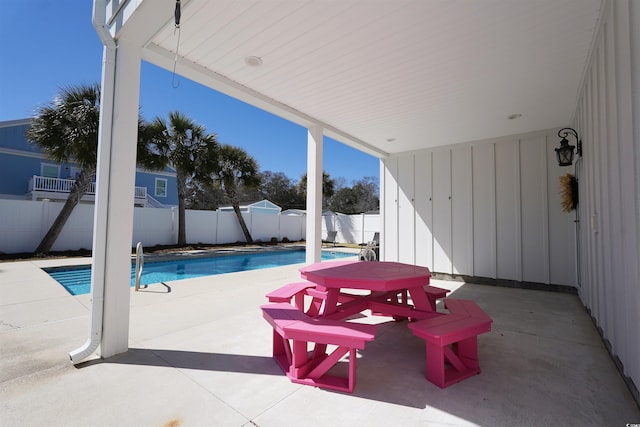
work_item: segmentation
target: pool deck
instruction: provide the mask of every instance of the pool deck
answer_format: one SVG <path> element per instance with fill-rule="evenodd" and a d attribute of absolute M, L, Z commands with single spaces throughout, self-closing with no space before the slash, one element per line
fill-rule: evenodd
<path fill-rule="evenodd" d="M 366 321 L 381 323 L 376 338 L 359 355 L 355 393 L 347 394 L 290 383 L 271 356 L 271 330 L 258 307 L 266 301 L 264 295 L 282 284 L 299 280 L 298 265 L 170 282 L 171 292 L 157 284 L 137 293 L 131 289 L 130 352 L 105 360 L 96 359 L 73 367 L 67 354 L 87 341 L 89 295 L 72 296 L 39 268 L 46 266 L 86 263 L 86 259 L 0 262 L 0 427 L 9 426 L 319 426 L 419 426 L 442 425 L 515 426 L 619 426 L 640 422 L 640 411 L 605 348 L 587 312 L 576 295 L 433 280 L 434 285 L 453 290 L 451 297 L 473 299 L 494 319 L 492 331 L 479 337 L 481 374 L 442 390 L 424 379 L 424 342 L 412 335 L 405 322 L 388 322 L 382 317 L 366 317 Z"/>

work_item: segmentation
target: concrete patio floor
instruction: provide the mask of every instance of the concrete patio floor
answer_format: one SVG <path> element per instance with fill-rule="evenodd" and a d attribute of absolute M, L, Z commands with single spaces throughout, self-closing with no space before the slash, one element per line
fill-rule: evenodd
<path fill-rule="evenodd" d="M 359 355 L 355 393 L 347 394 L 290 383 L 271 356 L 271 330 L 258 307 L 267 301 L 263 295 L 285 283 L 299 280 L 298 265 L 170 282 L 171 292 L 159 284 L 140 292 L 131 291 L 130 352 L 105 360 L 96 359 L 73 367 L 67 353 L 81 346 L 87 339 L 89 296 L 71 296 L 39 267 L 61 264 L 55 261 L 0 262 L 0 426 L 354 426 L 419 426 L 444 425 L 513 426 L 619 426 L 640 422 L 640 411 L 608 354 L 588 314 L 576 295 L 433 280 L 434 285 L 454 290 L 451 297 L 473 299 L 494 319 L 492 331 L 479 337 L 481 374 L 443 390 L 425 380 L 425 342 L 413 336 L 404 322 L 390 322 L 385 318 L 367 317 L 361 321 L 381 322 L 376 337 Z"/>

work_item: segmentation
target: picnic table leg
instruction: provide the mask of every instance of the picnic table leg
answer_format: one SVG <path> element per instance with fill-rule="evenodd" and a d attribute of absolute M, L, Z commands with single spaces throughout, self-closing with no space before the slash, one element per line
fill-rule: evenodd
<path fill-rule="evenodd" d="M 418 310 L 431 312 L 434 311 L 425 291 L 422 286 L 418 286 L 420 287 L 409 288 L 408 291 L 413 303 L 414 307 Z"/>
<path fill-rule="evenodd" d="M 431 382 L 442 388 L 445 388 L 445 360 L 443 348 L 436 344 L 431 343 L 427 340 L 426 345 L 426 378 Z"/>
<path fill-rule="evenodd" d="M 319 286 L 316 287 L 318 288 L 308 291 L 308 294 L 312 296 L 312 302 L 306 314 L 311 317 L 326 316 L 336 312 L 339 301 L 340 293 L 340 289 L 329 289 Z"/>
<path fill-rule="evenodd" d="M 408 291 L 405 289 L 399 292 L 400 302 L 405 305 L 408 304 Z"/>
<path fill-rule="evenodd" d="M 351 347 L 349 357 L 349 382 L 348 386 L 349 392 L 353 391 L 355 387 L 356 370 L 357 356 L 356 349 Z"/>
<path fill-rule="evenodd" d="M 285 373 L 292 371 L 293 367 L 293 356 L 290 345 L 288 340 L 284 338 L 274 329 L 273 331 L 272 344 L 272 353 L 274 358 L 281 368 Z"/>
<path fill-rule="evenodd" d="M 307 342 L 305 341 L 293 340 L 293 348 L 292 361 L 289 373 L 294 378 L 300 378 L 301 376 L 299 370 L 306 365 L 308 361 L 307 348 Z"/>
<path fill-rule="evenodd" d="M 457 342 L 457 354 L 459 358 L 464 364 L 468 368 L 476 370 L 479 370 L 479 364 L 477 342 L 477 336 L 474 336 Z"/>
<path fill-rule="evenodd" d="M 323 317 L 334 313 L 337 309 L 340 293 L 339 289 L 327 289 L 327 295 L 324 308 Z"/>
<path fill-rule="evenodd" d="M 304 312 L 304 293 L 302 292 L 298 292 L 294 297 L 294 306 L 299 309 L 299 310 Z"/>
<path fill-rule="evenodd" d="M 340 295 L 340 289 L 328 289 L 321 287 L 317 287 L 317 291 L 318 290 L 326 292 L 326 298 L 324 302 L 324 309 L 321 315 L 326 316 L 335 313 L 337 309 L 338 300 Z M 327 344 L 316 344 L 314 347 L 313 355 L 313 359 L 325 356 L 326 354 Z"/>

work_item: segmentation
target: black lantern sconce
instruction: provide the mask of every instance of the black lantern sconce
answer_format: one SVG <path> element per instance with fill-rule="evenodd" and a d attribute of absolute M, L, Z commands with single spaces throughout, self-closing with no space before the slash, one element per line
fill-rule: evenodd
<path fill-rule="evenodd" d="M 569 141 L 567 140 L 567 136 L 572 135 L 576 139 L 577 145 L 577 154 L 582 157 L 582 144 L 579 138 L 577 133 L 574 129 L 570 128 L 563 128 L 558 132 L 558 136 L 562 138 L 560 142 L 560 147 L 555 149 L 556 154 L 559 166 L 568 166 L 572 165 L 574 157 L 574 152 L 575 146 L 569 144 Z"/>

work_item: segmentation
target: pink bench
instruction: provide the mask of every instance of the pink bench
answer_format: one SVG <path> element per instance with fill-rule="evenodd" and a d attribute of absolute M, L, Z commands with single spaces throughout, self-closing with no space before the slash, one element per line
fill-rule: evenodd
<path fill-rule="evenodd" d="M 266 296 L 270 302 L 290 302 L 293 298 L 295 307 L 300 310 L 304 310 L 304 296 L 307 290 L 310 289 L 315 288 L 315 284 L 307 281 L 290 283 L 267 294 Z"/>
<path fill-rule="evenodd" d="M 282 369 L 292 382 L 342 391 L 352 392 L 355 386 L 356 364 L 356 349 L 364 349 L 366 342 L 374 339 L 377 327 L 373 325 L 360 324 L 321 318 L 311 318 L 287 302 L 283 302 L 260 306 L 264 317 L 273 328 L 273 356 Z M 328 370 L 338 363 L 343 356 L 349 352 L 348 363 L 349 363 L 347 378 L 327 374 Z M 317 344 L 314 352 L 309 355 L 308 346 L 309 342 Z M 325 352 L 327 345 L 337 346 L 329 355 Z"/>
<path fill-rule="evenodd" d="M 426 341 L 426 376 L 429 381 L 443 388 L 480 373 L 477 346 L 477 335 L 490 331 L 492 320 L 475 302 L 468 300 L 445 299 L 445 305 L 451 314 L 443 314 L 437 317 L 421 320 L 408 325 L 415 335 Z"/>
<path fill-rule="evenodd" d="M 433 310 L 436 311 L 436 306 L 437 300 L 445 298 L 447 294 L 450 290 L 429 285 L 424 287 L 424 289 Z"/>

